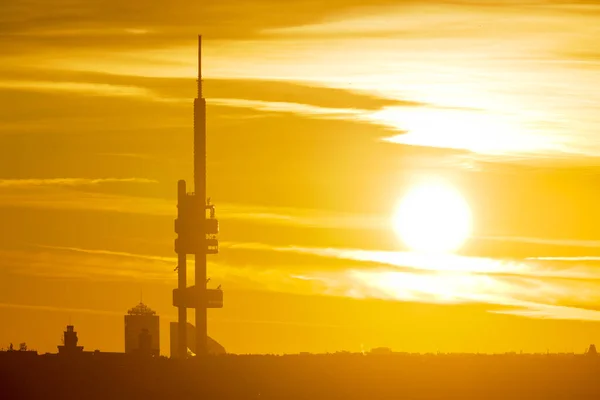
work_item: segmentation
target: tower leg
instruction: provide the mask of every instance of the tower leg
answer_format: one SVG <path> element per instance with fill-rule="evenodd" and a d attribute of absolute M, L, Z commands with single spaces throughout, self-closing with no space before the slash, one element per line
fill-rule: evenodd
<path fill-rule="evenodd" d="M 180 306 L 178 309 L 178 329 L 177 333 L 178 337 L 178 342 L 177 357 L 184 360 L 187 356 L 187 337 L 185 328 L 187 323 L 187 310 L 185 306 Z M 186 278 L 187 263 L 185 254 L 178 254 L 178 287 L 181 291 L 185 290 L 187 285 Z"/>
<path fill-rule="evenodd" d="M 195 314 L 196 340 L 197 356 L 203 356 L 207 354 L 207 316 L 206 299 L 205 301 L 207 282 L 206 284 L 207 277 L 206 254 L 197 254 L 195 262 L 196 272 L 196 288 L 199 292 L 197 298 L 199 303 L 196 307 Z"/>
<path fill-rule="evenodd" d="M 177 357 L 181 359 L 187 358 L 187 335 L 185 327 L 187 323 L 187 310 L 184 304 L 178 308 L 178 322 L 179 328 L 177 332 L 178 337 L 177 346 Z M 178 289 L 183 292 L 187 286 L 187 257 L 185 251 L 178 252 Z M 184 180 L 179 180 L 177 189 L 178 197 L 178 216 L 180 220 L 182 220 L 185 207 L 186 198 L 187 194 L 186 183 Z"/>

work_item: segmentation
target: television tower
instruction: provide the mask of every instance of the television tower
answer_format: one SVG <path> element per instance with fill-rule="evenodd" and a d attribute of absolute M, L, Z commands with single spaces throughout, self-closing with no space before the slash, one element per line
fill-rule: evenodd
<path fill-rule="evenodd" d="M 178 308 L 177 337 L 170 340 L 176 340 L 176 354 L 171 355 L 180 358 L 187 358 L 188 338 L 187 308 L 195 308 L 195 352 L 197 356 L 208 355 L 207 314 L 208 308 L 223 308 L 223 293 L 221 289 L 207 289 L 207 254 L 218 254 L 218 241 L 217 236 L 219 228 L 218 221 L 215 217 L 215 208 L 206 198 L 206 101 L 203 97 L 202 90 L 201 47 L 201 36 L 198 36 L 198 66 L 197 97 L 194 102 L 194 192 L 186 193 L 186 183 L 183 179 L 178 182 L 178 216 L 175 222 L 175 232 L 179 235 L 175 241 L 175 251 L 178 255 L 178 287 L 173 292 L 173 305 Z M 187 287 L 187 257 L 190 253 L 195 256 L 195 285 Z"/>

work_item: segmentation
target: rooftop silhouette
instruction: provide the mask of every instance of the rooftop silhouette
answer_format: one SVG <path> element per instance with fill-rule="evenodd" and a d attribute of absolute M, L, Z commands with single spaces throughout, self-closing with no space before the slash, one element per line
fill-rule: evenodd
<path fill-rule="evenodd" d="M 9 399 L 358 399 L 600 399 L 600 358 L 594 343 L 600 334 L 599 281 L 600 193 L 596 177 L 600 174 L 600 40 L 600 2 L 454 2 L 262 0 L 192 1 L 169 2 L 61 0 L 52 1 L 0 0 L 0 71 L 0 245 L 0 337 L 8 349 L 0 349 L 0 400 Z M 133 302 L 131 293 L 142 287 L 151 305 Z M 192 33 L 200 27 L 208 32 L 208 42 Z"/>

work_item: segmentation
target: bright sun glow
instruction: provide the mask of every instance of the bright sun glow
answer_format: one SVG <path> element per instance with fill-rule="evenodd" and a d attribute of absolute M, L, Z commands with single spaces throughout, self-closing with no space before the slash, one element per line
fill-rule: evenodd
<path fill-rule="evenodd" d="M 428 182 L 412 188 L 400 202 L 393 218 L 393 228 L 401 240 L 410 248 L 415 251 L 429 253 L 448 253 L 458 250 L 470 236 L 472 225 L 471 212 L 467 203 L 458 191 L 451 186 L 440 182 Z"/>

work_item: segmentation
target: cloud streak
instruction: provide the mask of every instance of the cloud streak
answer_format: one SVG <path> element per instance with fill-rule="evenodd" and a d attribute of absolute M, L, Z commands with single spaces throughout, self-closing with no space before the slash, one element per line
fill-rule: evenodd
<path fill-rule="evenodd" d="M 559 246 L 570 247 L 595 248 L 600 247 L 600 241 L 594 240 L 584 240 L 562 239 L 536 238 L 531 237 L 509 236 L 481 236 L 477 239 L 485 240 L 523 243 L 530 244 L 535 244 Z"/>
<path fill-rule="evenodd" d="M 346 118 L 349 116 L 355 116 L 360 115 L 365 112 L 364 110 L 337 108 L 330 108 L 314 106 L 305 104 L 284 102 L 271 102 L 255 100 L 235 99 L 222 99 L 214 98 L 209 100 L 209 103 L 216 105 L 254 109 L 260 111 L 270 112 L 291 113 L 321 117 L 332 118 Z"/>
<path fill-rule="evenodd" d="M 293 247 L 285 248 L 249 243 L 224 243 L 223 252 L 238 250 L 269 252 L 275 251 L 308 254 L 319 257 L 348 259 L 348 266 L 327 271 L 314 269 L 314 261 L 307 260 L 305 266 L 283 267 L 268 269 L 217 262 L 214 266 L 214 279 L 227 281 L 229 285 L 241 288 L 302 294 L 323 295 L 359 298 L 377 298 L 395 301 L 449 304 L 469 303 L 491 305 L 490 312 L 533 318 L 584 320 L 600 320 L 600 312 L 591 309 L 600 299 L 600 273 L 591 268 L 578 268 L 562 269 L 547 265 L 501 262 L 483 259 L 453 256 L 431 257 L 406 253 L 393 255 L 385 252 L 367 251 L 354 252 L 343 249 L 310 249 Z M 171 282 L 176 278 L 171 269 L 161 266 L 167 264 L 176 265 L 176 258 L 114 251 L 68 247 L 42 246 L 43 249 L 57 251 L 40 256 L 43 260 L 29 258 L 28 264 L 35 267 L 24 273 L 68 276 L 74 271 L 68 265 L 84 266 L 89 279 L 159 279 Z M 55 265 L 63 265 L 64 271 L 47 271 L 51 259 Z M 76 257 L 60 254 L 73 252 Z M 138 260 L 132 263 L 127 259 Z M 76 274 L 70 277 L 82 277 Z"/>
<path fill-rule="evenodd" d="M 378 251 L 354 249 L 326 248 L 310 248 L 289 246 L 291 247 L 275 247 L 274 251 L 307 254 L 328 258 L 333 258 L 391 266 L 401 268 L 421 271 L 459 273 L 491 275 L 510 275 L 545 278 L 586 279 L 600 279 L 600 271 L 593 268 L 583 267 L 564 269 L 556 269 L 542 268 L 533 264 L 516 261 L 499 260 L 479 257 L 470 257 L 448 254 L 435 255 L 393 251 Z M 553 261 L 556 258 L 548 258 Z"/>
<path fill-rule="evenodd" d="M 580 283 L 548 281 L 538 279 L 520 278 L 506 278 L 489 275 L 462 273 L 437 273 L 417 274 L 384 269 L 376 271 L 368 271 L 353 269 L 344 277 L 324 276 L 316 278 L 327 286 L 329 294 L 360 298 L 377 298 L 386 300 L 441 304 L 489 304 L 491 312 L 534 318 L 580 320 L 600 320 L 600 312 L 592 309 L 599 299 L 597 292 L 600 286 L 593 283 Z M 560 305 L 560 303 L 573 304 L 578 305 Z M 509 308 L 497 310 L 499 306 Z"/>
<path fill-rule="evenodd" d="M 122 316 L 122 312 L 104 310 L 90 309 L 79 308 L 61 307 L 52 306 L 32 305 L 25 304 L 5 303 L 0 303 L 0 308 L 7 308 L 38 311 L 51 312 L 70 313 L 68 314 L 77 313 L 90 314 L 97 315 L 118 316 Z"/>
<path fill-rule="evenodd" d="M 150 282 L 176 287 L 177 273 L 173 270 L 177 264 L 177 258 L 115 251 L 100 249 L 90 249 L 71 247 L 49 246 L 37 246 L 39 251 L 0 251 L 3 261 L 2 270 L 3 274 L 22 275 L 50 279 L 80 280 L 100 283 L 115 282 Z M 322 291 L 320 282 L 308 282 L 293 278 L 306 269 L 297 266 L 289 267 L 267 268 L 247 262 L 242 265 L 220 261 L 209 260 L 212 281 L 221 283 L 229 289 L 252 290 L 298 294 L 316 294 Z M 192 267 L 188 272 L 188 279 L 194 279 L 194 271 Z"/>
<path fill-rule="evenodd" d="M 277 8 L 272 0 L 253 2 L 190 3 L 180 0 L 167 10 L 160 6 L 151 10 L 133 3 L 127 7 L 111 0 L 112 6 L 60 0 L 51 10 L 41 1 L 25 8 L 21 0 L 7 0 L 1 26 L 14 49 L 28 49 L 28 54 L 7 59 L 14 66 L 39 66 L 39 58 L 30 54 L 62 54 L 44 65 L 56 70 L 109 72 L 115 75 L 179 77 L 194 77 L 194 36 L 199 25 L 211 39 L 205 46 L 211 61 L 205 68 L 208 77 L 245 78 L 286 82 L 262 99 L 231 99 L 233 93 L 221 90 L 222 98 L 259 109 L 315 116 L 332 115 L 355 120 L 357 116 L 338 102 L 307 101 L 309 91 L 291 89 L 291 82 L 342 90 L 347 89 L 386 101 L 364 101 L 358 110 L 372 109 L 376 102 L 380 112 L 365 115 L 366 122 L 381 124 L 407 134 L 388 138 L 392 143 L 462 149 L 483 153 L 509 156 L 543 154 L 600 154 L 600 146 L 596 139 L 598 93 L 592 89 L 597 70 L 593 65 L 581 66 L 581 58 L 566 54 L 597 54 L 594 26 L 598 6 L 580 2 L 559 5 L 555 2 L 427 2 L 380 0 L 365 9 L 357 2 L 336 2 L 316 6 L 314 2 L 296 0 Z M 41 88 L 122 95 L 149 96 L 148 88 L 103 82 L 32 80 L 37 67 L 19 81 L 4 80 L 5 87 Z M 416 110 L 403 110 L 403 99 L 411 99 L 410 104 L 439 104 L 444 110 L 426 106 L 423 115 Z M 261 14 L 260 22 L 246 16 L 259 9 Z M 129 16 L 134 15 L 138 24 L 131 26 Z M 329 105 L 333 110 L 310 107 Z M 243 90 L 254 90 L 250 82 Z"/>
<path fill-rule="evenodd" d="M 0 189 L 3 193 L 0 197 L 0 207 L 12 207 L 69 210 L 84 210 L 102 212 L 115 212 L 175 217 L 176 213 L 176 200 L 153 197 L 141 197 L 110 193 L 62 190 L 69 187 L 97 185 L 112 183 L 154 183 L 158 181 L 142 178 L 57 178 L 55 179 L 10 179 L 0 180 Z M 248 204 L 220 203 L 218 209 L 220 218 L 236 221 L 248 221 L 273 225 L 307 227 L 349 229 L 386 229 L 389 224 L 385 216 L 365 214 L 361 215 L 312 209 L 302 209 L 287 207 L 271 207 Z"/>
<path fill-rule="evenodd" d="M 143 260 L 164 262 L 170 264 L 178 262 L 177 257 L 165 257 L 149 255 L 138 254 L 126 252 L 120 252 L 107 250 L 91 249 L 87 249 L 74 247 L 52 246 L 42 245 L 38 245 L 38 247 L 46 249 L 60 250 L 64 251 L 94 255 L 99 255 L 131 258 Z"/>
<path fill-rule="evenodd" d="M 548 261 L 600 261 L 600 256 L 583 256 L 565 257 L 551 256 L 547 256 L 545 257 L 528 257 L 527 260 Z"/>
<path fill-rule="evenodd" d="M 81 186 L 96 185 L 108 183 L 141 183 L 145 184 L 152 183 L 159 183 L 156 180 L 143 178 L 51 178 L 47 179 L 0 179 L 0 188 L 26 188 L 46 186 Z"/>
<path fill-rule="evenodd" d="M 591 309 L 600 298 L 597 293 L 600 289 L 600 271 L 592 267 L 559 268 L 550 264 L 536 264 L 457 256 L 434 256 L 404 253 L 339 249 L 313 249 L 291 247 L 287 248 L 274 248 L 275 251 L 292 252 L 371 263 L 380 267 L 373 269 L 350 267 L 343 273 L 320 273 L 297 276 L 298 279 L 319 282 L 327 287 L 326 293 L 361 298 L 372 297 L 391 300 L 432 303 L 480 303 L 498 306 L 509 306 L 506 310 L 489 310 L 493 312 L 535 318 L 586 320 L 600 320 L 600 312 Z"/>
<path fill-rule="evenodd" d="M 4 80 L 0 82 L 0 89 L 14 89 L 31 91 L 52 92 L 62 91 L 81 94 L 100 96 L 133 97 L 153 97 L 152 93 L 146 89 L 138 87 L 130 86 L 114 85 L 102 83 L 70 82 L 42 81 L 20 81 L 16 80 L 10 81 Z"/>

